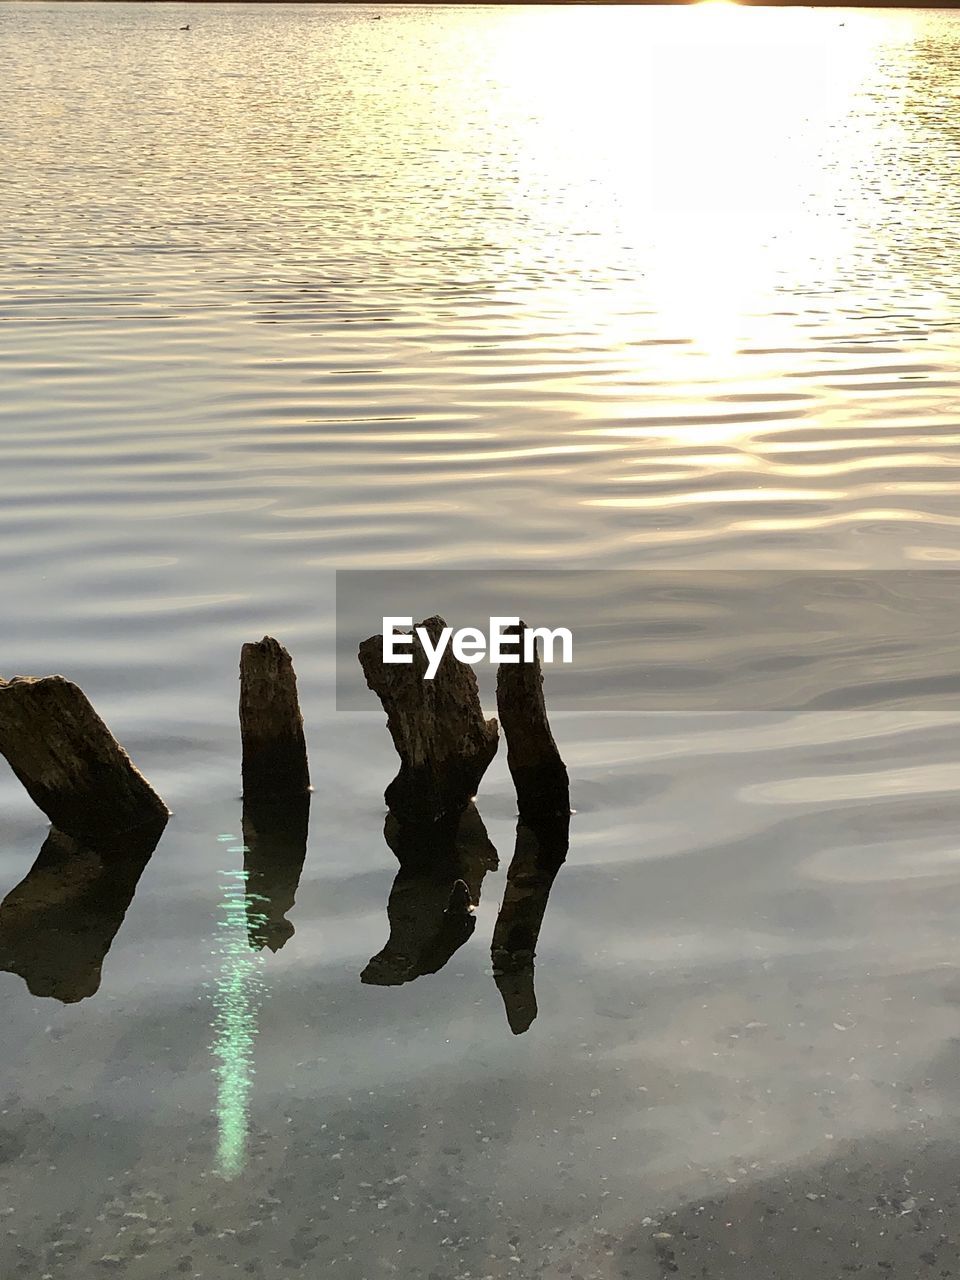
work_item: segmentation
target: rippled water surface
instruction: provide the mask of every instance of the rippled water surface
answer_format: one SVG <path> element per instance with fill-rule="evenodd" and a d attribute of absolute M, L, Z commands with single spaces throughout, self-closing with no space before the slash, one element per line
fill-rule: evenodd
<path fill-rule="evenodd" d="M 910 589 L 870 593 L 885 638 L 833 689 L 826 658 L 809 673 L 815 706 L 772 697 L 756 712 L 721 687 L 737 635 L 726 607 L 715 706 L 554 717 L 574 792 L 569 854 L 549 892 L 536 961 L 536 1002 L 493 983 L 490 942 L 515 844 L 515 802 L 502 751 L 485 778 L 464 862 L 482 892 L 473 936 L 440 968 L 435 938 L 416 981 L 380 986 L 359 976 L 384 946 L 397 861 L 383 838 L 382 791 L 395 766 L 380 713 L 334 709 L 334 569 L 506 569 L 693 570 L 690 627 L 663 631 L 665 648 L 709 664 L 716 570 L 849 573 L 957 569 L 960 558 L 960 12 L 799 9 L 401 6 L 52 4 L 0 3 L 0 675 L 62 673 L 79 682 L 175 812 L 155 852 L 132 851 L 119 880 L 83 851 L 46 844 L 46 825 L 5 766 L 0 774 L 1 981 L 0 1272 L 2 1277 L 304 1275 L 462 1277 L 736 1277 L 959 1274 L 956 1222 L 960 720 L 946 638 L 923 669 L 887 686 L 881 659 L 909 653 Z M 287 845 L 258 864 L 240 805 L 235 670 L 241 642 L 275 633 L 297 661 L 315 787 L 303 870 L 294 813 Z M 389 923 L 409 947 L 411 901 L 443 915 L 437 886 L 397 883 Z M 750 618 L 750 660 L 763 664 L 763 628 Z M 763 680 L 788 664 L 782 628 Z"/>

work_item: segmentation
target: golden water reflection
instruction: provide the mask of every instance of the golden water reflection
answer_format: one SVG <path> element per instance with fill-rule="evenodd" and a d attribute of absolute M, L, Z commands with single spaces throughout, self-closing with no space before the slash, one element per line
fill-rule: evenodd
<path fill-rule="evenodd" d="M 746 329 L 757 340 L 756 316 L 763 312 L 771 339 L 782 340 L 782 327 L 770 307 L 771 294 L 821 276 L 825 286 L 856 235 L 851 180 L 873 139 L 867 134 L 842 130 L 855 100 L 876 94 L 888 73 L 879 54 L 890 42 L 910 44 L 916 29 L 896 14 L 860 11 L 826 17 L 822 12 L 709 3 L 656 9 L 591 8 L 555 24 L 550 47 L 543 48 L 543 22 L 520 14 L 493 58 L 517 114 L 525 118 L 527 177 L 545 183 L 565 174 L 566 201 L 551 203 L 558 236 L 555 251 L 600 285 L 591 295 L 570 296 L 571 319 L 580 329 L 608 321 L 604 340 L 614 350 L 635 338 L 638 303 L 658 314 L 661 333 L 693 340 L 705 355 L 729 364 Z M 888 83 L 883 85 L 885 112 L 870 131 L 897 129 Z M 618 264 L 618 248 L 642 258 L 642 283 Z M 572 244 L 558 239 L 572 228 L 579 232 Z M 555 305 L 557 283 L 551 279 L 548 290 Z"/>

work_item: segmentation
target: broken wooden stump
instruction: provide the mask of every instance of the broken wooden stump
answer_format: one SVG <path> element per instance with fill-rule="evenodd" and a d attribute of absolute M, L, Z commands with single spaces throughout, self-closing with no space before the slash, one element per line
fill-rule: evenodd
<path fill-rule="evenodd" d="M 131 832 L 89 846 L 53 827 L 29 873 L 0 903 L 0 970 L 20 975 L 33 995 L 73 1003 L 95 994 L 100 986 L 102 965 L 134 895 L 139 880 L 164 830 L 165 817 Z"/>
<path fill-rule="evenodd" d="M 169 817 L 168 808 L 141 775 L 78 686 L 60 676 L 18 677 L 10 681 L 0 680 L 0 750 L 33 800 L 58 830 L 80 840 L 94 840 L 130 830 Z"/>
<path fill-rule="evenodd" d="M 243 644 L 240 662 L 240 725 L 241 729 L 243 794 L 245 798 L 296 796 L 309 793 L 310 781 L 302 717 L 298 700 L 296 676 L 289 653 L 272 637 L 264 637 L 260 642 Z"/>
<path fill-rule="evenodd" d="M 293 907 L 306 854 L 309 820 L 310 794 L 281 798 L 260 800 L 243 797 L 242 825 L 247 898 L 250 904 L 247 919 L 248 940 L 252 949 L 277 952 L 295 932 L 294 926 L 285 916 Z"/>
<path fill-rule="evenodd" d="M 569 782 L 567 770 L 557 748 L 548 720 L 543 693 L 543 677 L 537 647 L 533 647 L 530 662 L 524 661 L 526 624 L 506 628 L 505 635 L 517 635 L 518 662 L 500 664 L 497 675 L 497 701 L 498 713 L 507 745 L 507 762 L 517 793 L 519 815 L 526 821 L 533 822 L 570 813 Z"/>
<path fill-rule="evenodd" d="M 480 704 L 476 676 L 471 666 L 457 659 L 447 647 L 433 679 L 425 679 L 429 660 L 415 630 L 410 652 L 413 662 L 393 664 L 384 662 L 382 635 L 370 637 L 361 644 L 358 655 L 368 687 L 377 694 L 386 712 L 388 729 L 401 760 L 400 772 L 385 790 L 385 802 L 392 813 L 409 822 L 435 822 L 447 815 L 461 813 L 476 794 L 485 771 L 498 749 L 499 735 L 496 719 L 485 721 Z M 436 615 L 419 623 L 435 646 L 446 623 Z"/>
<path fill-rule="evenodd" d="M 416 825 L 399 822 L 392 814 L 387 816 L 383 835 L 401 864 L 390 893 L 387 910 L 390 932 L 386 946 L 368 962 L 360 978 L 365 985 L 399 986 L 424 975 L 438 972 L 475 931 L 476 919 L 473 912 L 480 899 L 482 882 L 487 872 L 497 868 L 498 859 L 476 807 L 471 803 L 459 818 L 435 824 Z"/>
<path fill-rule="evenodd" d="M 506 887 L 494 930 L 491 951 L 494 979 L 503 1000 L 510 1028 L 516 1036 L 526 1031 L 538 1015 L 534 983 L 534 960 L 538 939 L 552 886 L 568 852 L 570 816 L 568 812 L 529 825 L 522 820 L 517 825 L 515 853 L 508 870 Z"/>

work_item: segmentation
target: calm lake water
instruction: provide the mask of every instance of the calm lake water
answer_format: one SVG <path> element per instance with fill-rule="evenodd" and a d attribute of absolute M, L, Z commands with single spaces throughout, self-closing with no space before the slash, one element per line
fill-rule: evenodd
<path fill-rule="evenodd" d="M 764 1277 L 956 1275 L 960 1022 L 960 705 L 918 677 L 886 685 L 868 654 L 842 697 L 813 704 L 556 715 L 576 812 L 538 941 L 535 1022 L 514 1035 L 491 971 L 490 941 L 515 845 L 514 795 L 501 750 L 477 802 L 492 847 L 474 935 L 439 971 L 390 987 L 359 979 L 386 939 L 396 860 L 384 840 L 382 791 L 396 763 L 379 711 L 335 709 L 335 569 L 539 569 L 725 571 L 852 574 L 960 569 L 960 12 L 697 8 L 388 7 L 95 4 L 0 4 L 0 675 L 62 673 L 79 682 L 175 813 L 136 885 L 43 865 L 1 914 L 0 992 L 0 1274 L 3 1278 L 267 1275 L 454 1278 Z M 314 781 L 306 859 L 259 871 L 277 951 L 249 947 L 236 710 L 239 646 L 268 632 L 291 648 L 298 670 Z M 29 873 L 47 826 L 5 766 L 0 771 L 0 888 L 5 895 Z M 910 624 L 910 593 L 879 591 L 879 612 Z M 948 629 L 928 649 L 939 672 Z"/>

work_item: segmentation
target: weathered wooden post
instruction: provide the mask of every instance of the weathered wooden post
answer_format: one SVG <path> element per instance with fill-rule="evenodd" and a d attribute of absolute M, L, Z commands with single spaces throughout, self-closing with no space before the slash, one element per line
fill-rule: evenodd
<path fill-rule="evenodd" d="M 96 840 L 168 818 L 169 810 L 123 750 L 80 689 L 60 675 L 44 677 L 17 677 L 9 681 L 0 679 L 0 750 L 33 800 L 59 830 L 79 840 Z"/>
<path fill-rule="evenodd" d="M 239 710 L 241 731 L 243 794 L 246 799 L 303 795 L 310 791 L 310 782 L 302 715 L 299 706 L 296 677 L 289 653 L 272 637 L 264 637 L 260 642 L 243 644 L 240 662 L 240 701 Z"/>
<path fill-rule="evenodd" d="M 523 622 L 507 631 L 517 637 L 520 662 L 499 666 L 497 682 L 498 710 L 507 743 L 507 760 L 517 794 L 519 816 L 514 857 L 508 870 L 506 887 L 494 931 L 491 950 L 494 979 L 503 999 L 509 1024 L 515 1035 L 525 1032 L 537 1016 L 534 976 L 534 957 L 541 926 L 554 880 L 567 855 L 569 843 L 570 805 L 568 772 L 555 743 L 545 708 L 542 671 L 536 646 L 532 648 L 529 661 L 525 661 L 526 626 Z"/>
<path fill-rule="evenodd" d="M 521 621 L 518 626 L 506 629 L 505 635 L 516 635 L 518 642 L 518 663 L 501 663 L 497 676 L 497 708 L 507 747 L 507 763 L 516 788 L 520 817 L 532 823 L 570 812 L 568 773 L 554 740 L 547 715 L 543 692 L 543 678 L 538 651 L 533 647 L 530 661 L 525 661 L 525 639 L 528 628 Z"/>
<path fill-rule="evenodd" d="M 433 679 L 425 678 L 429 660 L 415 630 L 410 650 L 412 663 L 390 664 L 383 660 L 383 636 L 368 637 L 360 646 L 358 655 L 368 687 L 377 694 L 386 712 L 388 729 L 401 760 L 400 773 L 386 788 L 385 800 L 390 811 L 404 820 L 416 823 L 440 821 L 445 815 L 461 813 L 476 794 L 484 772 L 498 749 L 499 735 L 496 719 L 484 720 L 474 670 L 446 649 Z M 446 624 L 440 616 L 433 616 L 416 625 L 424 629 L 435 647 Z"/>

